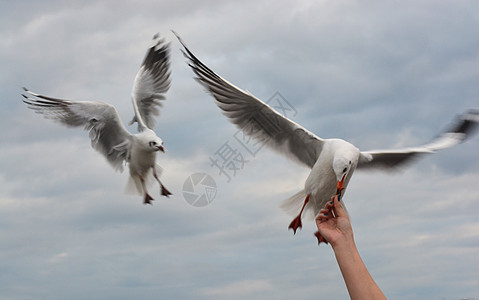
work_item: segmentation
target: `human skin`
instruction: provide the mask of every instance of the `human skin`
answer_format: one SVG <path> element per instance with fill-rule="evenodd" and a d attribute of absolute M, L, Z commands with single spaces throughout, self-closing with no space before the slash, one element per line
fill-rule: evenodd
<path fill-rule="evenodd" d="M 346 285 L 351 299 L 386 299 L 386 298 L 371 276 L 360 256 L 354 240 L 352 227 L 348 216 L 342 207 L 337 195 L 335 196 L 325 206 L 320 212 L 316 218 L 316 223 L 320 234 L 332 247 Z"/>

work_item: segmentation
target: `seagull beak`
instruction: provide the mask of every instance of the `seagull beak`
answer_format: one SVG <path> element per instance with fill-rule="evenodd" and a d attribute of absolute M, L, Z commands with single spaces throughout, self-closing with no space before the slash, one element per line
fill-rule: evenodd
<path fill-rule="evenodd" d="M 160 151 L 164 153 L 165 153 L 165 150 L 163 146 L 158 146 L 157 149 L 158 147 L 158 151 Z"/>
<path fill-rule="evenodd" d="M 340 195 L 338 194 L 342 193 L 340 192 L 345 189 L 344 186 L 344 182 L 346 175 L 345 173 L 342 178 L 340 182 L 338 179 L 337 184 L 337 190 L 336 194 Z"/>

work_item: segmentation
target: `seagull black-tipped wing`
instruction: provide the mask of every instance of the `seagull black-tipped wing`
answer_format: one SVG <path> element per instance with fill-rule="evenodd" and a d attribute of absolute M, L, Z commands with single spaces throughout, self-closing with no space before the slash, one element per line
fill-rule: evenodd
<path fill-rule="evenodd" d="M 155 125 L 155 117 L 159 117 L 159 110 L 162 106 L 162 101 L 165 100 L 165 94 L 168 90 L 171 84 L 169 62 L 169 44 L 165 44 L 158 34 L 153 37 L 152 43 L 135 78 L 132 93 L 132 98 L 135 114 L 130 124 L 137 122 L 139 131 L 142 131 L 146 127 L 153 129 Z"/>
<path fill-rule="evenodd" d="M 446 130 L 436 138 L 423 146 L 391 150 L 378 150 L 361 152 L 361 155 L 357 169 L 363 169 L 382 168 L 391 169 L 411 162 L 418 158 L 424 154 L 433 153 L 438 150 L 454 146 L 462 142 L 471 136 L 477 128 L 479 120 L 479 110 L 475 109 L 472 109 L 457 117 L 456 120 L 451 127 Z"/>
<path fill-rule="evenodd" d="M 213 96 L 216 100 L 216 104 L 229 119 L 233 123 L 238 127 L 247 135 L 266 145 L 307 166 L 312 168 L 318 157 L 323 145 L 323 140 L 299 125 L 278 113 L 267 104 L 254 96 L 240 89 L 219 76 L 200 61 L 185 45 L 177 35 L 185 50 L 183 53 L 189 61 L 189 65 L 197 75 L 197 79 Z"/>
<path fill-rule="evenodd" d="M 55 120 L 69 127 L 75 127 L 84 126 L 85 130 L 89 130 L 89 135 L 92 147 L 104 155 L 111 165 L 117 170 L 122 171 L 124 161 L 128 159 L 129 152 L 129 148 L 131 141 L 131 135 L 124 127 L 120 120 L 117 112 L 115 108 L 108 104 L 100 102 L 80 101 L 74 101 L 49 97 L 37 94 L 24 88 L 29 95 L 22 95 L 25 99 L 22 101 L 27 104 L 29 108 L 49 119 Z"/>

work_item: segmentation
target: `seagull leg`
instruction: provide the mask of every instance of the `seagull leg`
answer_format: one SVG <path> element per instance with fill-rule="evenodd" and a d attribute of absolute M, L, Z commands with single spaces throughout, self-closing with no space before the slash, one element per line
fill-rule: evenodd
<path fill-rule="evenodd" d="M 304 203 L 299 214 L 290 224 L 288 228 L 289 229 L 293 229 L 295 235 L 297 229 L 300 228 L 302 228 L 301 216 L 304 209 L 307 203 L 309 202 L 310 194 L 308 194 L 304 201 Z"/>
<path fill-rule="evenodd" d="M 140 181 L 145 194 L 144 197 L 144 204 L 152 204 L 151 201 L 154 200 L 148 193 L 146 189 L 146 188 L 143 176 L 139 175 Z"/>
<path fill-rule="evenodd" d="M 160 185 L 161 191 L 161 195 L 168 197 L 170 197 L 168 196 L 173 194 L 169 192 L 161 182 L 158 176 L 155 168 L 153 166 L 153 174 L 155 178 L 158 182 Z"/>

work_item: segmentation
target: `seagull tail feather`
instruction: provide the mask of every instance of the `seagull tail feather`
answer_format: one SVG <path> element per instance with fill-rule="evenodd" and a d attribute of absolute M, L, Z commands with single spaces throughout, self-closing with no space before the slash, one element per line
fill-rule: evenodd
<path fill-rule="evenodd" d="M 289 198 L 284 200 L 281 204 L 280 207 L 286 212 L 292 216 L 297 215 L 300 211 L 306 197 L 306 193 L 303 189 Z"/>
<path fill-rule="evenodd" d="M 125 194 L 130 195 L 143 195 L 144 192 L 139 179 L 140 178 L 129 176 L 129 178 L 125 187 Z"/>

